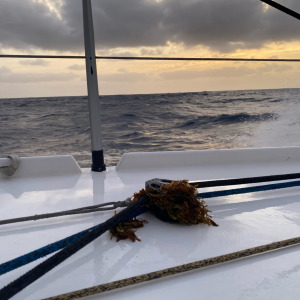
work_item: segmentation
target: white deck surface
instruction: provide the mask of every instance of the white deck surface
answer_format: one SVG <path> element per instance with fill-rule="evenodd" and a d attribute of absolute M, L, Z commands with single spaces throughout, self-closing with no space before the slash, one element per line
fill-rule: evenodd
<path fill-rule="evenodd" d="M 136 232 L 141 239 L 141 242 L 121 241 L 117 243 L 106 233 L 14 297 L 13 299 L 39 299 L 93 286 L 137 275 L 277 241 L 300 236 L 300 187 L 211 199 L 206 200 L 219 227 L 210 227 L 205 225 L 191 226 L 172 225 L 161 222 L 149 214 L 142 215 L 150 222 Z M 150 153 L 125 154 L 117 168 L 110 168 L 104 173 L 91 173 L 88 169 L 80 170 L 73 159 L 69 157 L 31 158 L 22 158 L 20 168 L 12 178 L 0 177 L 0 219 L 4 219 L 64 210 L 106 202 L 124 200 L 145 186 L 145 181 L 153 178 L 184 179 L 194 180 L 258 176 L 300 172 L 300 147 L 287 148 Z M 165 279 L 89 297 L 89 299 L 224 299 L 299 299 L 300 291 L 300 245 L 290 248 Z M 112 216 L 114 212 L 96 213 L 0 226 L 0 263 L 6 261 L 100 223 Z M 38 261 L 1 276 L 0 287 L 6 285 L 43 260 Z M 7 164 L 9 159 L 0 159 L 0 166 Z M 44 164 L 43 168 L 39 168 L 40 164 Z"/>

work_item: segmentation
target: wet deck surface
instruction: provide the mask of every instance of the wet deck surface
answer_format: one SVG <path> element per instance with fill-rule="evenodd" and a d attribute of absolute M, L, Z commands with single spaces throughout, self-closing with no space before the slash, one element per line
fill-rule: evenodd
<path fill-rule="evenodd" d="M 141 238 L 142 242 L 121 241 L 117 243 L 106 233 L 14 297 L 14 299 L 39 299 L 183 264 L 277 241 L 300 236 L 300 186 L 288 189 L 207 199 L 208 206 L 213 212 L 213 219 L 221 226 L 212 228 L 206 225 L 184 226 L 163 223 L 149 214 L 142 215 L 149 223 L 137 231 L 137 235 Z M 194 180 L 203 179 L 231 178 L 300 172 L 300 148 L 286 148 L 286 149 L 218 151 L 175 153 L 171 158 L 164 153 L 155 157 L 151 154 L 131 154 L 123 159 L 117 168 L 109 168 L 106 173 L 92 173 L 86 169 L 79 172 L 71 168 L 68 174 L 53 174 L 42 176 L 22 176 L 10 179 L 0 179 L 1 205 L 0 218 L 4 219 L 64 210 L 106 202 L 124 200 L 145 186 L 145 181 L 157 177 L 161 178 Z M 298 286 L 300 274 L 299 246 L 289 248 L 201 270 L 170 278 L 103 294 L 100 299 L 145 299 L 162 298 L 182 299 L 187 296 L 191 299 L 199 299 L 199 296 L 211 299 L 271 299 L 295 298 L 299 291 Z M 100 223 L 111 217 L 113 212 L 95 213 L 0 226 L 1 263 Z M 29 265 L 1 276 L 1 286 L 6 285 L 43 260 L 42 259 Z M 100 295 L 89 297 L 95 300 Z M 141 158 L 145 165 L 141 167 Z"/>

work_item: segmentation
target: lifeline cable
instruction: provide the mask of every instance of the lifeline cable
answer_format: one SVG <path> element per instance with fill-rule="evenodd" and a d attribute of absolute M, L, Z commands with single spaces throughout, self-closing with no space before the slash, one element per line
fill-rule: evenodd
<path fill-rule="evenodd" d="M 300 62 L 300 59 L 295 58 L 291 59 L 269 58 L 231 58 L 209 57 L 154 57 L 156 56 L 150 57 L 142 56 L 138 57 L 132 56 L 127 57 L 125 56 L 96 56 L 95 59 L 106 60 L 137 60 L 166 61 L 233 61 L 256 62 Z M 0 58 L 27 58 L 31 59 L 35 58 L 50 59 L 85 59 L 87 56 L 55 55 L 24 55 L 4 54 L 0 54 Z"/>
<path fill-rule="evenodd" d="M 91 231 L 86 233 L 80 238 L 55 254 L 23 275 L 0 290 L 0 299 L 5 300 L 9 299 L 51 270 L 62 262 L 87 245 L 109 229 L 129 219 L 139 211 L 141 207 L 145 205 L 150 199 L 146 196 L 142 196 L 141 198 L 111 218 L 101 224 L 95 229 Z"/>
<path fill-rule="evenodd" d="M 88 229 L 51 244 L 38 249 L 16 258 L 10 261 L 4 263 L 0 265 L 0 275 L 4 274 L 17 268 L 27 264 L 57 251 L 65 247 L 79 238 L 85 233 L 94 229 L 100 225 L 98 225 Z M 300 181 L 293 181 L 291 182 L 279 183 L 267 185 L 255 186 L 243 188 L 224 190 L 218 191 L 214 191 L 203 193 L 198 193 L 198 196 L 204 198 L 203 199 L 223 196 L 227 196 L 246 193 L 254 192 L 267 191 L 278 189 L 300 186 Z M 286 174 L 289 176 L 297 174 Z M 256 179 L 260 177 L 252 177 Z M 275 176 L 281 176 L 280 174 Z"/>
<path fill-rule="evenodd" d="M 201 260 L 190 263 L 177 266 L 152 272 L 128 278 L 79 290 L 43 299 L 44 300 L 67 300 L 76 299 L 93 295 L 117 289 L 137 284 L 167 277 L 190 271 L 224 263 L 227 262 L 231 262 L 240 259 L 249 257 L 260 254 L 266 253 L 270 251 L 278 250 L 286 247 L 295 246 L 300 244 L 300 237 L 299 237 L 289 239 L 271 243 L 226 254 Z"/>

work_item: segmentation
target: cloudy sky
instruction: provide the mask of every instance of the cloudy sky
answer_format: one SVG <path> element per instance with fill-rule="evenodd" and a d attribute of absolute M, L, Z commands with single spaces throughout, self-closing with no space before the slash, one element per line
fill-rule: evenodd
<path fill-rule="evenodd" d="M 92 0 L 97 54 L 105 56 L 157 56 L 180 57 L 223 57 L 246 58 L 300 58 L 300 21 L 264 4 L 257 0 Z M 175 62 L 98 60 L 99 94 L 116 94 L 176 92 L 214 90 L 251 89 L 300 87 L 300 63 L 278 63 L 266 62 L 260 63 L 238 62 Z M 0 0 L 0 54 L 43 54 L 66 55 L 84 55 L 82 15 L 82 0 Z M 82 95 L 86 94 L 86 90 L 84 60 L 64 60 L 0 58 L 0 98 L 15 97 Z M 282 4 L 300 13 L 300 0 L 276 0 Z"/>

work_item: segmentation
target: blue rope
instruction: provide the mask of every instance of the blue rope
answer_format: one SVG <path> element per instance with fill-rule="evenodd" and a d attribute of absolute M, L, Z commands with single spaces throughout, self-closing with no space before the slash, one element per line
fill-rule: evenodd
<path fill-rule="evenodd" d="M 63 248 L 82 237 L 84 234 L 97 228 L 99 225 L 87 229 L 76 234 L 75 234 L 53 243 L 45 246 L 21 256 L 14 259 L 1 264 L 0 267 L 0 275 L 4 274 L 27 264 L 57 251 Z M 199 193 L 198 196 L 202 198 L 210 198 L 240 194 L 255 192 L 265 191 L 300 186 L 300 181 L 291 181 L 293 182 L 280 183 L 265 185 L 233 189 L 217 191 L 208 192 L 204 193 Z M 134 217 L 146 212 L 146 209 L 137 211 L 134 215 L 133 214 L 130 218 Z"/>
<path fill-rule="evenodd" d="M 98 225 L 85 230 L 80 232 L 53 243 L 47 245 L 26 254 L 6 262 L 1 264 L 0 267 L 0 275 L 2 275 L 13 270 L 25 265 L 38 259 L 44 257 L 61 249 L 80 238 L 82 236 L 89 231 L 95 229 Z"/>
<path fill-rule="evenodd" d="M 257 186 L 254 186 L 242 188 L 233 189 L 217 191 L 208 192 L 202 193 L 198 193 L 198 196 L 202 198 L 211 198 L 224 196 L 228 196 L 238 194 L 250 193 L 255 192 L 266 191 L 285 188 L 300 186 L 300 181 L 291 181 L 293 182 L 280 183 Z"/>
<path fill-rule="evenodd" d="M 104 222 L 100 224 L 94 229 L 86 233 L 80 238 L 62 249 L 49 258 L 7 285 L 0 290 L 0 299 L 5 300 L 9 299 L 38 279 L 57 266 L 68 258 L 93 241 L 105 232 L 111 228 L 116 226 L 134 216 L 143 207 L 149 202 L 149 198 L 145 195 L 144 195 L 120 212 Z"/>
<path fill-rule="evenodd" d="M 98 228 L 101 224 L 95 226 L 67 237 L 56 242 L 47 245 L 28 253 L 6 262 L 0 265 L 0 276 L 27 264 L 53 253 L 64 248 L 70 244 L 76 241 L 86 234 L 87 232 L 92 231 Z M 145 208 L 141 208 L 127 218 L 130 219 L 139 215 L 146 212 L 148 210 Z"/>

